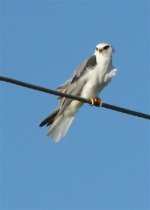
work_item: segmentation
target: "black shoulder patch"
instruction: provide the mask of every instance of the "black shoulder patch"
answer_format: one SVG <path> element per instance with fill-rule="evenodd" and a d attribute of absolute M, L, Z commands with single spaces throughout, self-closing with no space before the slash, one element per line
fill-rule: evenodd
<path fill-rule="evenodd" d="M 85 67 L 86 68 L 94 67 L 97 63 L 96 61 L 96 57 L 97 56 L 93 55 L 87 60 L 87 63 Z"/>

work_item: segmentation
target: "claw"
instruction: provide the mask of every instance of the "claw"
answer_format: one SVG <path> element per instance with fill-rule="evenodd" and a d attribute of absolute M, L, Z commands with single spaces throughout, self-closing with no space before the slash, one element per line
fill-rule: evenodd
<path fill-rule="evenodd" d="M 102 107 L 103 103 L 101 99 L 99 98 L 89 98 L 89 102 L 92 106 L 93 105 L 97 106 Z"/>
<path fill-rule="evenodd" d="M 93 105 L 94 105 L 94 98 L 89 98 L 90 104 Z"/>

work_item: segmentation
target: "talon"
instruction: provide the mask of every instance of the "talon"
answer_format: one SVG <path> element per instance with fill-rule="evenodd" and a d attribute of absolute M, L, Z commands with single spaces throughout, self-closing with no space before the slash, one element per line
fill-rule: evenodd
<path fill-rule="evenodd" d="M 97 106 L 102 107 L 103 102 L 102 101 L 100 98 L 90 98 L 89 101 L 91 105 L 93 105 Z"/>
<path fill-rule="evenodd" d="M 91 105 L 94 105 L 94 98 L 89 98 L 89 101 Z"/>
<path fill-rule="evenodd" d="M 97 103 L 99 103 L 99 107 L 102 107 L 103 103 L 103 101 L 99 98 L 98 97 L 99 102 Z"/>

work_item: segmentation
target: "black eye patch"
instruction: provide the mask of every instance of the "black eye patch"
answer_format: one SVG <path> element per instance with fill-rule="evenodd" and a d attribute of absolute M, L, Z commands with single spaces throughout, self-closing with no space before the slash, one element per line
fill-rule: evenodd
<path fill-rule="evenodd" d="M 104 50 L 110 49 L 108 48 L 111 46 L 107 45 L 103 47 L 103 51 Z"/>

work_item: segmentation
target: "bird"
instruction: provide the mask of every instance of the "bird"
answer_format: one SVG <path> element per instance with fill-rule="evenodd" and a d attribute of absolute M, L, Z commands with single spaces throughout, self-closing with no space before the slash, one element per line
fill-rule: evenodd
<path fill-rule="evenodd" d="M 112 55 L 115 50 L 114 49 L 111 44 L 105 43 L 97 44 L 94 53 L 87 59 L 79 65 L 72 77 L 63 84 L 58 87 L 57 90 L 63 93 L 70 94 L 76 96 L 82 97 L 90 100 L 91 105 L 98 102 L 100 106 L 102 102 L 98 95 L 103 89 L 111 80 L 116 74 L 117 70 L 112 63 Z M 70 126 L 74 119 L 76 114 L 79 109 L 84 104 L 82 102 L 59 96 L 57 99 L 59 100 L 59 104 L 57 108 L 47 117 L 41 122 L 39 126 L 41 127 L 45 125 L 49 126 L 47 135 L 51 137 L 53 141 L 58 142 L 61 138 L 65 136 Z"/>

